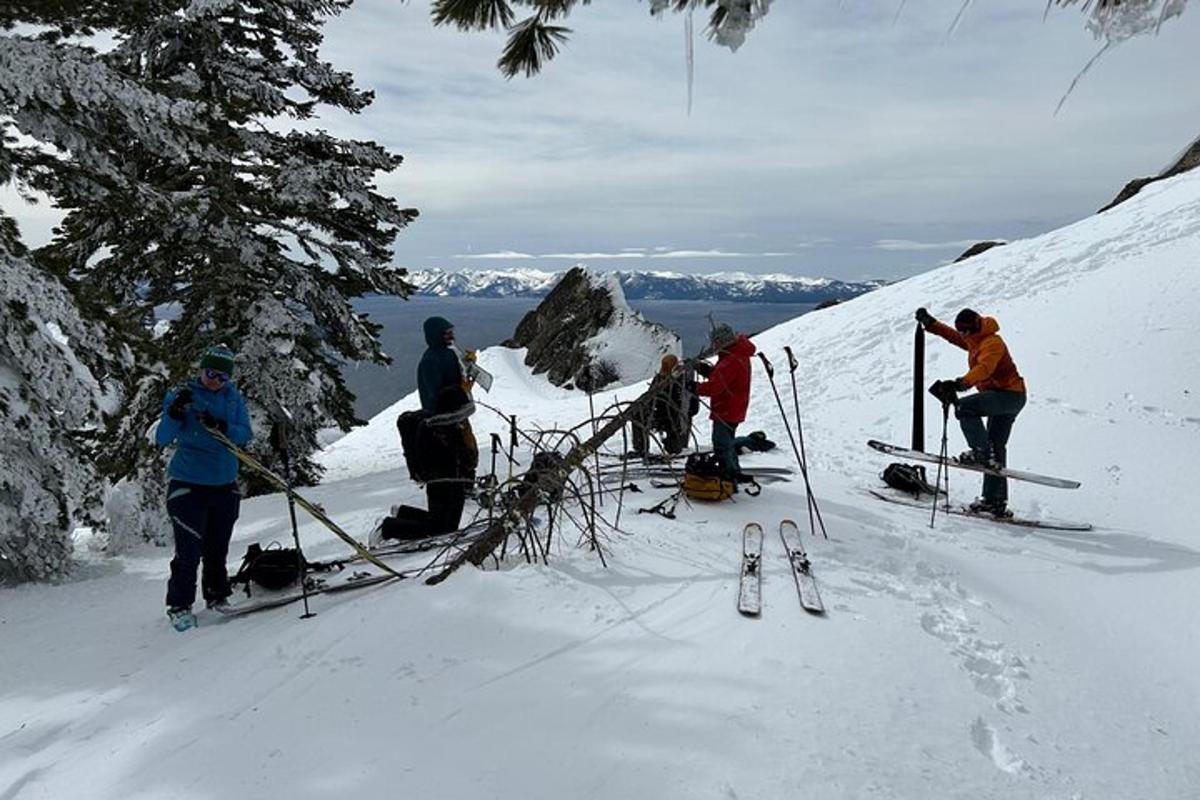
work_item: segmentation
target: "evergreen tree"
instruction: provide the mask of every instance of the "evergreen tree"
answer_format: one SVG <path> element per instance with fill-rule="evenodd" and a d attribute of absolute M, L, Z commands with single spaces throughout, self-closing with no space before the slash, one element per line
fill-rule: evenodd
<path fill-rule="evenodd" d="M 155 514 L 156 496 L 137 497 L 156 472 L 144 434 L 157 418 L 164 389 L 192 375 L 204 346 L 222 341 L 239 352 L 237 382 L 251 404 L 258 436 L 254 449 L 271 464 L 265 436 L 271 411 L 284 406 L 297 421 L 289 445 L 300 483 L 317 479 L 317 468 L 310 459 L 319 429 L 335 425 L 344 430 L 358 422 L 339 370 L 343 360 L 388 361 L 378 343 L 378 326 L 351 309 L 350 298 L 369 293 L 407 294 L 401 272 L 389 269 L 393 237 L 417 214 L 375 191 L 375 173 L 395 169 L 402 160 L 372 142 L 341 140 L 319 130 L 285 130 L 286 123 L 309 120 L 320 105 L 358 113 L 372 101 L 372 94 L 355 89 L 351 76 L 318 59 L 322 22 L 349 5 L 348 0 L 255 0 L 251 2 L 181 2 L 118 29 L 118 45 L 103 56 L 108 66 L 161 96 L 195 108 L 201 139 L 182 165 L 151 147 L 125 147 L 123 159 L 145 191 L 118 202 L 92 203 L 86 197 L 56 198 L 69 212 L 55 241 L 38 255 L 126 318 L 150 329 L 157 308 L 177 308 L 178 316 L 154 342 L 165 369 L 137 388 L 113 437 L 113 474 L 134 477 L 122 502 L 126 528 L 137 518 L 134 508 Z"/>

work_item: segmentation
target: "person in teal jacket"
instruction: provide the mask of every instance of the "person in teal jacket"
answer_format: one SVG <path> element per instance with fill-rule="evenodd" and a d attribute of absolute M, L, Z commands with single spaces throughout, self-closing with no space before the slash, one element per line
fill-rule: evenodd
<path fill-rule="evenodd" d="M 454 332 L 452 323 L 442 317 L 435 316 L 424 320 L 423 330 L 427 348 L 419 362 L 417 372 L 418 390 L 422 409 L 429 414 L 435 413 L 442 390 L 448 387 L 462 385 L 464 378 L 463 368 L 458 356 L 452 348 L 454 341 Z"/>
<path fill-rule="evenodd" d="M 196 624 L 191 608 L 195 599 L 197 572 L 203 564 L 201 586 L 204 599 L 209 607 L 221 605 L 231 593 L 226 564 L 229 543 L 240 506 L 240 492 L 237 485 L 238 461 L 207 429 L 219 430 L 240 448 L 253 438 L 251 422 L 242 396 L 233 383 L 234 354 L 223 346 L 209 348 L 200 361 L 198 374 L 182 387 L 169 391 L 163 400 L 163 412 L 155 435 L 158 447 L 177 446 L 168 468 L 167 510 L 173 525 L 175 552 L 171 562 L 166 601 L 168 616 L 176 628 L 183 631 Z"/>

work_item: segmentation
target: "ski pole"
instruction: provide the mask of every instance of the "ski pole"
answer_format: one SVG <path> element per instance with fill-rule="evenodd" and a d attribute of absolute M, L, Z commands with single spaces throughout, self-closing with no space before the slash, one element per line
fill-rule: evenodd
<path fill-rule="evenodd" d="M 807 467 L 807 457 L 798 400 L 798 392 L 796 380 L 796 373 L 798 366 L 798 362 L 789 346 L 785 346 L 784 349 L 788 359 L 791 384 L 792 388 L 796 421 L 797 435 L 799 440 L 801 457 Z M 804 473 L 809 516 L 810 520 L 810 533 L 815 536 L 814 511 L 816 500 L 807 473 L 806 468 Z"/>
<path fill-rule="evenodd" d="M 933 528 L 937 509 L 938 491 L 942 484 L 942 475 L 945 474 L 946 483 L 947 503 L 949 496 L 949 470 L 945 465 L 948 458 L 948 419 L 950 403 L 943 399 L 942 404 L 943 416 L 943 428 L 939 454 L 938 465 L 935 481 L 935 489 L 931 508 L 930 527 Z"/>
<path fill-rule="evenodd" d="M 764 353 L 760 351 L 758 355 L 762 362 L 765 369 L 790 442 L 807 487 L 808 483 L 807 469 L 790 426 L 781 398 L 774 380 L 774 370 L 770 361 Z M 814 507 L 816 517 L 820 524 L 824 538 L 829 539 L 818 507 Z"/>
<path fill-rule="evenodd" d="M 287 427 L 292 415 L 281 405 L 277 405 L 279 414 L 273 422 L 270 434 L 270 443 L 280 456 L 283 467 L 283 477 L 285 485 L 293 537 L 297 555 L 297 565 L 300 577 L 304 614 L 299 618 L 306 619 L 316 616 L 310 609 L 306 569 L 307 565 L 298 535 L 298 526 L 292 487 L 292 475 L 288 452 Z"/>

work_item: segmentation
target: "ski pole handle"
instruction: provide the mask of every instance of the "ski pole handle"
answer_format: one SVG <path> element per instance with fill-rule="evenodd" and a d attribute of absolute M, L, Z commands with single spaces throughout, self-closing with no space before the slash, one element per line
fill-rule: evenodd
<path fill-rule="evenodd" d="M 501 439 L 500 435 L 496 433 L 491 433 L 491 446 L 493 455 L 497 454 L 501 448 Z"/>
<path fill-rule="evenodd" d="M 793 373 L 798 369 L 798 361 L 795 357 L 790 346 L 785 346 L 784 348 L 789 364 L 789 371 Z"/>
<path fill-rule="evenodd" d="M 760 351 L 757 354 L 761 360 L 769 378 L 773 379 L 774 371 L 772 364 L 764 352 Z"/>

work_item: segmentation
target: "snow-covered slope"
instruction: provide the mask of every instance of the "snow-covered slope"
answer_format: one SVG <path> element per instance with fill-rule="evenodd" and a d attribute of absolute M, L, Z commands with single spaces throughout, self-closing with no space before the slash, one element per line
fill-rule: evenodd
<path fill-rule="evenodd" d="M 677 521 L 633 513 L 665 492 L 625 495 L 620 532 L 606 537 L 608 568 L 561 534 L 550 565 L 464 571 L 434 589 L 414 581 L 315 601 L 315 620 L 280 610 L 174 635 L 159 617 L 167 555 L 156 551 L 94 568 L 88 579 L 63 587 L 29 587 L 0 593 L 0 797 L 211 797 L 666 798 L 1189 798 L 1200 796 L 1198 674 L 1196 453 L 1200 451 L 1200 275 L 1200 174 L 1157 183 L 1112 211 L 1034 240 L 1015 243 L 778 327 L 755 339 L 779 366 L 787 344 L 801 360 L 800 398 L 813 481 L 831 539 L 809 538 L 802 485 L 773 484 L 758 499 L 680 508 Z M 1093 521 L 1092 533 L 1030 532 L 974 520 L 942 519 L 873 500 L 865 493 L 886 461 L 863 446 L 869 436 L 904 442 L 908 428 L 913 310 L 920 304 L 947 318 L 965 304 L 995 316 L 1030 387 L 1030 402 L 1017 423 L 1009 455 L 1013 465 L 1082 480 L 1075 492 L 1014 483 L 1011 503 L 1021 512 Z M 421 498 L 402 470 L 392 420 L 411 397 L 328 450 L 329 481 L 310 494 L 348 529 L 363 536 L 388 504 Z M 519 352 L 495 350 L 482 354 L 497 383 L 484 401 L 531 429 L 570 426 L 586 417 L 586 399 L 523 373 Z M 800 518 L 829 614 L 820 619 L 801 613 L 774 528 L 783 515 Z M 740 527 L 751 519 L 767 528 L 763 618 L 747 621 L 734 610 Z M 286 506 L 277 496 L 245 503 L 237 543 L 287 538 Z M 756 364 L 750 423 L 787 442 L 765 375 Z M 929 342 L 928 378 L 962 374 L 964 354 L 936 340 Z M 317 525 L 301 522 L 310 558 L 343 552 Z M 481 444 L 505 428 L 500 413 L 483 408 L 474 420 Z M 975 476 L 955 472 L 950 488 L 963 500 L 975 489 Z M 787 450 L 747 458 L 747 464 L 789 465 Z M 940 433 L 940 415 L 929 409 L 930 440 Z"/>

